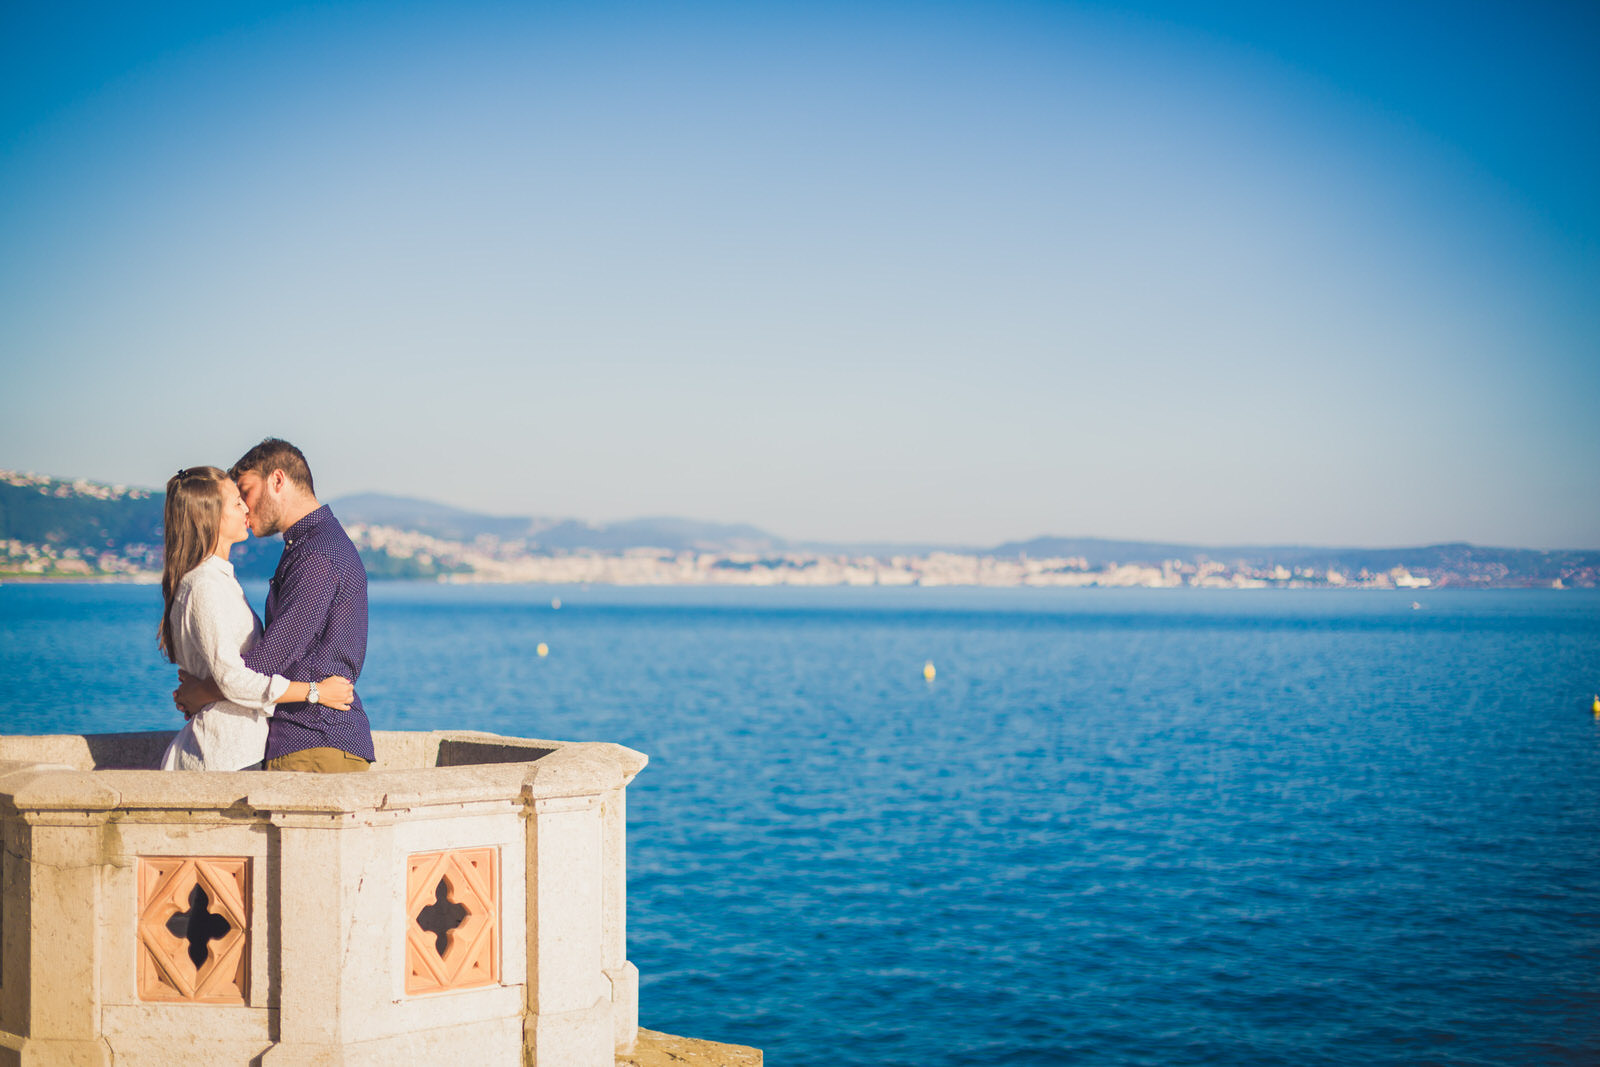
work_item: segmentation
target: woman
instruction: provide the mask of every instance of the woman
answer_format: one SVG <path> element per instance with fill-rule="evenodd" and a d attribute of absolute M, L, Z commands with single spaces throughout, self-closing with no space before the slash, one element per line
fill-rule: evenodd
<path fill-rule="evenodd" d="M 165 506 L 164 612 L 158 634 L 158 646 L 168 659 L 198 678 L 214 680 L 224 697 L 194 715 L 169 745 L 161 763 L 162 769 L 228 771 L 253 768 L 263 761 L 268 731 L 268 719 L 277 703 L 311 701 L 340 710 L 347 709 L 354 694 L 350 680 L 336 675 L 311 684 L 252 672 L 240 658 L 261 636 L 262 628 L 236 579 L 228 556 L 233 545 L 246 540 L 248 510 L 234 482 L 220 469 L 208 466 L 181 470 L 167 483 Z"/>

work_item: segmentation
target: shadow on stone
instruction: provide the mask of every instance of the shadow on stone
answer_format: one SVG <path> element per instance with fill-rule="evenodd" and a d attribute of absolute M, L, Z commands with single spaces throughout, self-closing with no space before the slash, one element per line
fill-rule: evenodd
<path fill-rule="evenodd" d="M 160 731 L 82 735 L 94 770 L 143 769 L 157 769 L 173 734 Z"/>
<path fill-rule="evenodd" d="M 443 740 L 439 745 L 436 766 L 443 767 L 531 762 L 552 754 L 555 749 L 458 740 Z"/>

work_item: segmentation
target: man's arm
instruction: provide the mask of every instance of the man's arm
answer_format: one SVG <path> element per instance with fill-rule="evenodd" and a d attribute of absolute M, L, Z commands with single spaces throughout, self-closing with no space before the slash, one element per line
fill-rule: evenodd
<path fill-rule="evenodd" d="M 277 593 L 277 607 L 272 620 L 260 641 L 242 657 L 245 666 L 258 673 L 292 676 L 287 669 L 302 660 L 325 628 L 330 608 L 337 590 L 337 578 L 330 562 L 322 556 L 308 550 L 308 546 L 298 552 L 281 577 Z"/>

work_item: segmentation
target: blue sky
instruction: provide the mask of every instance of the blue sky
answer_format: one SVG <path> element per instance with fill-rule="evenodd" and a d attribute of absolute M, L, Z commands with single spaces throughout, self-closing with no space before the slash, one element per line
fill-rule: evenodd
<path fill-rule="evenodd" d="M 1048 533 L 1223 543 L 1409 544 L 1444 541 L 1600 548 L 1600 14 L 1580 4 L 600 3 L 4 5 L 0 17 L 0 466 L 158 486 L 176 466 L 229 461 L 267 433 L 294 439 L 309 454 L 325 497 L 374 489 L 490 511 L 610 519 L 657 513 L 755 523 L 788 538 L 937 540 L 981 544 Z"/>

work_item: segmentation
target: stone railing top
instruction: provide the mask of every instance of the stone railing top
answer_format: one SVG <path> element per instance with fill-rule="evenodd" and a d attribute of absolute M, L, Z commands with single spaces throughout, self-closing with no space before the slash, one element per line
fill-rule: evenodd
<path fill-rule="evenodd" d="M 380 732 L 373 735 L 379 762 L 367 773 L 326 775 L 283 772 L 168 772 L 153 770 L 173 733 L 167 731 L 128 734 L 0 736 L 0 808 L 41 811 L 107 811 L 123 809 L 199 810 L 246 818 L 266 812 L 337 813 L 410 809 L 499 800 L 514 802 L 598 794 L 626 786 L 648 761 L 644 754 L 614 743 L 544 741 L 468 731 Z"/>

